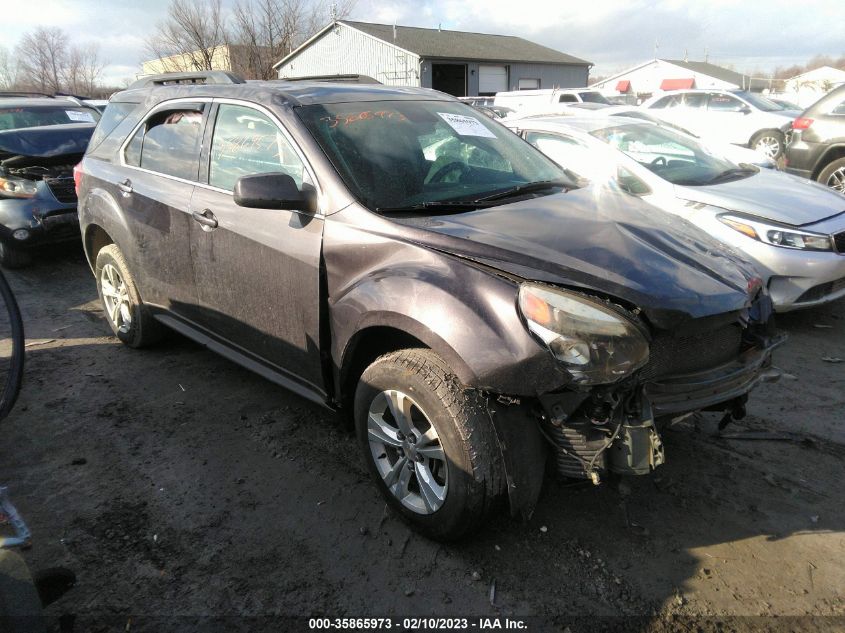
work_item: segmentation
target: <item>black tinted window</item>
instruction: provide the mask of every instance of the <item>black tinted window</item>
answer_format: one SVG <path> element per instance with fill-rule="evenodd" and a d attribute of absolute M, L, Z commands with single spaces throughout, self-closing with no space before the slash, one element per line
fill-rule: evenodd
<path fill-rule="evenodd" d="M 203 116 L 202 111 L 193 109 L 176 109 L 155 113 L 136 134 L 125 150 L 125 160 L 129 164 L 160 173 L 191 180 L 197 178 L 199 147 Z"/>
<path fill-rule="evenodd" d="M 563 103 L 578 102 L 577 96 L 569 94 L 565 94 L 560 96 L 558 100 L 559 103 Z"/>

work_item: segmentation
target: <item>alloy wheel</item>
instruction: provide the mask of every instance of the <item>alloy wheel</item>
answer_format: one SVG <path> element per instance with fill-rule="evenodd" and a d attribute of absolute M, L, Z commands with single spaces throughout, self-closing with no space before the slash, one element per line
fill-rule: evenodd
<path fill-rule="evenodd" d="M 826 185 L 831 188 L 842 193 L 845 193 L 845 166 L 843 166 L 831 173 L 827 180 Z"/>
<path fill-rule="evenodd" d="M 764 154 L 768 157 L 774 159 L 779 155 L 781 148 L 781 142 L 776 136 L 762 136 L 757 142 L 754 149 Z"/>
<path fill-rule="evenodd" d="M 441 508 L 445 501 L 448 489 L 448 471 L 445 454 L 436 430 L 419 404 L 406 394 L 395 390 L 387 390 L 380 393 L 372 400 L 368 413 L 367 429 L 369 445 L 375 465 L 387 488 L 405 507 L 418 514 L 432 514 Z"/>
<path fill-rule="evenodd" d="M 120 332 L 126 333 L 131 329 L 132 321 L 132 312 L 128 289 L 119 271 L 114 265 L 108 263 L 103 266 L 100 276 L 100 285 L 106 312 L 115 329 Z"/>

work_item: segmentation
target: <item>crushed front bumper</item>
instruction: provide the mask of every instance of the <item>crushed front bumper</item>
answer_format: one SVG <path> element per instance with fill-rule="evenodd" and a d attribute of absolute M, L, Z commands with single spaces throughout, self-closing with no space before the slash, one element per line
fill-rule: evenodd
<path fill-rule="evenodd" d="M 713 407 L 731 401 L 748 393 L 759 383 L 777 380 L 780 376 L 780 371 L 772 366 L 771 361 L 772 351 L 786 341 L 786 335 L 781 334 L 764 338 L 760 344 L 745 351 L 735 360 L 705 371 L 683 375 L 678 375 L 651 380 L 643 384 L 643 394 L 650 403 L 655 417 L 661 417 L 680 414 Z"/>

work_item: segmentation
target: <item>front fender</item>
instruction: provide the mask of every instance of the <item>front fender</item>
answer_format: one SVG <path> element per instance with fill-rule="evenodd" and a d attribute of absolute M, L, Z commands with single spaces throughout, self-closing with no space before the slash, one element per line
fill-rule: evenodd
<path fill-rule="evenodd" d="M 324 250 L 327 278 L 333 361 L 341 368 L 356 334 L 368 328 L 385 326 L 401 330 L 420 340 L 444 358 L 461 381 L 467 386 L 495 393 L 532 396 L 563 386 L 571 380 L 546 350 L 531 337 L 521 320 L 517 308 L 517 282 L 471 262 L 421 245 L 361 230 L 355 226 L 334 221 L 335 216 L 326 223 Z"/>

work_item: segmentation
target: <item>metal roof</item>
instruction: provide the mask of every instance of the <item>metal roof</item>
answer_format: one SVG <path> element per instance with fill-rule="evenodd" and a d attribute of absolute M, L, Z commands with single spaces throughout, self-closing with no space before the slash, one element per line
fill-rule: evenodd
<path fill-rule="evenodd" d="M 592 65 L 590 62 L 529 41 L 519 37 L 512 36 L 389 25 L 344 20 L 339 23 L 358 30 L 378 39 L 425 58 L 509 62 L 581 65 Z M 300 49 L 287 56 L 292 58 Z"/>
<path fill-rule="evenodd" d="M 761 80 L 755 80 L 748 76 L 741 73 L 705 62 L 664 59 L 662 61 L 684 68 L 693 72 L 703 74 L 719 80 L 734 84 L 739 87 L 746 89 L 756 88 L 758 84 L 763 87 L 767 85 L 765 81 Z"/>

